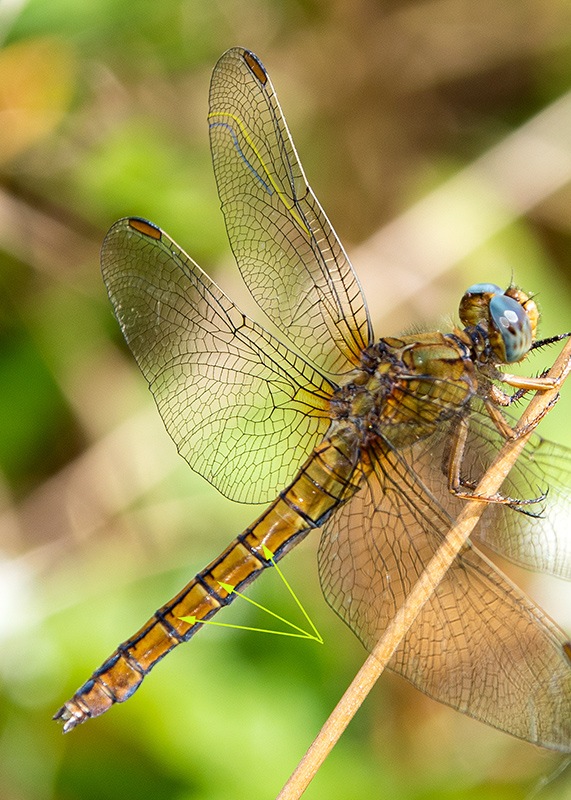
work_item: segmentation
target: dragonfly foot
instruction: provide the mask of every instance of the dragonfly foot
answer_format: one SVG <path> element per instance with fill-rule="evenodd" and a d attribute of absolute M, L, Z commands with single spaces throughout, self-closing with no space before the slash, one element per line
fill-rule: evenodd
<path fill-rule="evenodd" d="M 451 493 L 460 498 L 466 500 L 479 500 L 485 502 L 507 505 L 530 516 L 540 516 L 533 512 L 525 510 L 523 507 L 532 506 L 542 503 L 547 497 L 547 492 L 544 492 L 540 495 L 534 498 L 515 498 L 499 493 L 499 492 L 492 495 L 483 495 L 476 492 L 475 489 L 476 483 L 464 481 L 461 484 L 450 487 Z"/>

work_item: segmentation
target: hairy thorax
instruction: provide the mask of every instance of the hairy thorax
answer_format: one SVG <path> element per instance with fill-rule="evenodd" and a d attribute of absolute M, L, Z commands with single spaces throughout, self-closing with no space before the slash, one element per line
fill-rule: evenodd
<path fill-rule="evenodd" d="M 458 336 L 434 332 L 407 336 L 383 338 L 363 351 L 360 366 L 349 374 L 333 396 L 331 404 L 334 420 L 344 420 L 357 429 L 363 446 L 372 437 L 383 435 L 395 446 L 404 446 L 432 434 L 441 423 L 460 413 L 476 392 L 477 382 L 469 346 Z"/>

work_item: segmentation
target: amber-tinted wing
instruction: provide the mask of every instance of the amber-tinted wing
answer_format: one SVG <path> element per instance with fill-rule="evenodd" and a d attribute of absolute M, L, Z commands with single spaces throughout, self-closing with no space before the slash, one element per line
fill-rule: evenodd
<path fill-rule="evenodd" d="M 371 327 L 364 298 L 355 273 L 336 235 L 307 182 L 270 79 L 262 65 L 254 54 L 240 47 L 226 52 L 217 63 L 211 80 L 209 124 L 214 170 L 231 246 L 246 284 L 259 306 L 305 357 L 320 369 L 331 374 L 344 373 L 358 363 L 361 350 L 372 342 Z"/>
<path fill-rule="evenodd" d="M 145 220 L 122 219 L 111 228 L 104 242 L 101 255 L 103 276 L 124 336 L 151 388 L 167 430 L 189 465 L 232 499 L 244 502 L 267 502 L 293 477 L 303 456 L 309 452 L 328 427 L 328 398 L 332 389 L 328 381 L 240 311 L 212 281 L 164 232 Z"/>
<path fill-rule="evenodd" d="M 430 696 L 484 722 L 533 743 L 565 752 L 571 751 L 571 661 L 564 652 L 565 635 L 482 555 L 470 546 L 457 559 L 419 615 L 389 665 Z M 374 646 L 440 543 L 452 520 L 412 472 L 403 458 L 382 441 L 373 455 L 376 464 L 367 484 L 327 525 L 320 544 L 319 565 L 323 591 L 329 603 L 369 649 Z"/>

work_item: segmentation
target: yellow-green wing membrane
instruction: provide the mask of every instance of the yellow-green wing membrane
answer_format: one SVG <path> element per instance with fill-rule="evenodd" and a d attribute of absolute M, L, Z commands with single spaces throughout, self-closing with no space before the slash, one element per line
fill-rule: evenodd
<path fill-rule="evenodd" d="M 257 57 L 247 49 L 235 48 L 226 52 L 217 63 L 211 80 L 209 121 L 211 146 L 217 185 L 231 245 L 243 277 L 256 302 L 303 355 L 320 369 L 334 375 L 346 372 L 358 363 L 360 353 L 373 339 L 365 301 L 356 276 L 339 240 L 307 182 L 270 79 Z"/>
<path fill-rule="evenodd" d="M 571 752 L 571 673 L 568 644 L 564 633 L 530 600 L 512 584 L 477 550 L 469 546 L 449 569 L 392 658 L 389 666 L 430 696 L 473 717 L 530 742 L 560 751 Z M 374 470 L 363 489 L 327 523 L 320 546 L 319 565 L 322 587 L 327 600 L 367 647 L 373 648 L 434 553 L 454 520 L 435 500 L 401 455 L 380 439 L 373 452 Z"/>
<path fill-rule="evenodd" d="M 242 313 L 208 277 L 163 231 L 146 221 L 131 217 L 115 223 L 105 238 L 101 254 L 103 278 L 125 338 L 151 388 L 167 430 L 187 463 L 229 497 L 242 502 L 267 502 L 293 477 L 303 456 L 310 451 L 328 427 L 327 411 L 331 385 L 315 370 Z"/>

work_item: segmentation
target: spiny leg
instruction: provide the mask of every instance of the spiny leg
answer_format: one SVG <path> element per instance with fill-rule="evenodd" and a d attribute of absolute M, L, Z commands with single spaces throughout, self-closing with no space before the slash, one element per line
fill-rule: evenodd
<path fill-rule="evenodd" d="M 507 505 L 531 516 L 537 516 L 532 512 L 527 511 L 524 507 L 538 504 L 545 500 L 546 495 L 527 499 L 510 497 L 499 492 L 488 496 L 474 492 L 478 481 L 468 481 L 462 477 L 462 467 L 469 430 L 469 419 L 466 415 L 459 418 L 452 432 L 451 443 L 447 455 L 448 459 L 447 470 L 449 491 L 457 497 L 467 500 L 476 500 Z M 485 403 L 489 412 L 493 409 L 490 417 L 501 434 L 505 438 L 511 438 L 516 434 L 502 416 L 498 409 L 491 404 Z"/>

